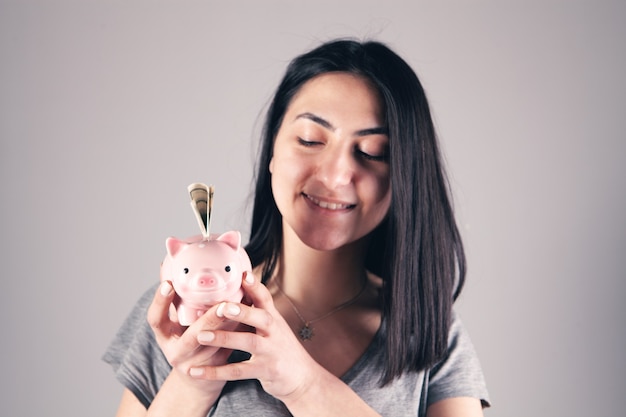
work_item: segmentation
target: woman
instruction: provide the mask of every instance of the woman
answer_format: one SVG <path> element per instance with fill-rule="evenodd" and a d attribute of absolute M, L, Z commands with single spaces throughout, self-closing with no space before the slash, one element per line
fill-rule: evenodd
<path fill-rule="evenodd" d="M 426 97 L 416 75 L 403 60 L 382 43 L 340 40 L 327 43 L 291 61 L 267 114 L 258 171 L 251 235 L 247 250 L 253 262 L 254 273 L 244 277 L 244 303 L 220 303 L 185 330 L 167 315 L 174 295 L 169 282 L 144 295 L 105 355 L 126 387 L 118 415 L 235 416 L 321 415 L 328 416 L 480 416 L 488 400 L 481 369 L 471 344 L 451 306 L 463 286 L 466 261 L 449 200 L 449 194 Z M 233 322 L 241 324 L 237 331 L 229 331 Z"/>

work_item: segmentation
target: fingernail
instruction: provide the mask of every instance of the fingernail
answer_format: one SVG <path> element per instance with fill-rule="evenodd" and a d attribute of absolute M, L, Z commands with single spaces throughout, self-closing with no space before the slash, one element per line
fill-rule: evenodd
<path fill-rule="evenodd" d="M 218 307 L 216 311 L 217 318 L 218 317 L 223 318 L 224 316 L 223 311 L 226 303 L 224 302 L 222 302 Z"/>
<path fill-rule="evenodd" d="M 239 306 L 235 304 L 230 304 L 230 303 L 226 305 L 226 312 L 231 316 L 236 316 L 240 314 L 241 310 Z"/>
<path fill-rule="evenodd" d="M 204 373 L 204 369 L 202 368 L 190 368 L 189 371 L 189 375 L 193 377 L 199 377 L 203 375 Z"/>
<path fill-rule="evenodd" d="M 169 282 L 165 281 L 166 282 L 163 282 L 160 288 L 160 294 L 165 297 L 171 294 L 172 288 L 171 284 Z"/>
<path fill-rule="evenodd" d="M 246 272 L 246 273 L 244 281 L 248 284 L 252 285 L 254 282 L 254 278 L 252 274 L 253 273 Z"/>
<path fill-rule="evenodd" d="M 208 343 L 212 342 L 215 338 L 215 336 L 214 332 L 208 331 L 203 331 L 198 334 L 197 339 L 199 342 L 204 343 Z"/>

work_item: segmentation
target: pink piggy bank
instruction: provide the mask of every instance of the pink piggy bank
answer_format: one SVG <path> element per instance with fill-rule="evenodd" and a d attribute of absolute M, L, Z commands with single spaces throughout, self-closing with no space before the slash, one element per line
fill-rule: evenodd
<path fill-rule="evenodd" d="M 242 277 L 244 272 L 251 273 L 251 263 L 247 254 L 241 245 L 241 234 L 237 231 L 230 231 L 216 237 L 213 235 L 208 238 L 198 236 L 183 240 L 171 237 L 166 240 L 167 254 L 161 266 L 161 281 L 170 280 L 178 296 L 175 302 L 179 323 L 185 326 L 189 325 L 202 315 L 212 306 L 223 301 L 239 302 L 243 295 L 241 288 Z"/>

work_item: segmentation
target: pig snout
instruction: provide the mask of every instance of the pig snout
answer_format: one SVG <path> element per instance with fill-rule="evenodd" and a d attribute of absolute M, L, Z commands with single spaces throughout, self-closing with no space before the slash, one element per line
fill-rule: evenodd
<path fill-rule="evenodd" d="M 209 275 L 204 275 L 199 278 L 197 282 L 199 287 L 207 288 L 211 288 L 219 285 L 219 279 L 213 276 Z"/>
<path fill-rule="evenodd" d="M 214 272 L 210 272 L 205 270 L 197 275 L 197 276 L 193 281 L 196 287 L 200 290 L 216 290 L 221 289 L 227 285 L 225 279 L 218 274 Z"/>

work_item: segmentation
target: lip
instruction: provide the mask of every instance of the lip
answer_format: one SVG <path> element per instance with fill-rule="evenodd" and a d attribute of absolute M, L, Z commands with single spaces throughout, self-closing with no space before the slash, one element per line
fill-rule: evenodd
<path fill-rule="evenodd" d="M 342 211 L 350 210 L 357 206 L 356 204 L 337 201 L 332 201 L 327 199 L 323 199 L 303 193 L 302 194 L 306 201 L 319 208 L 335 212 Z"/>

